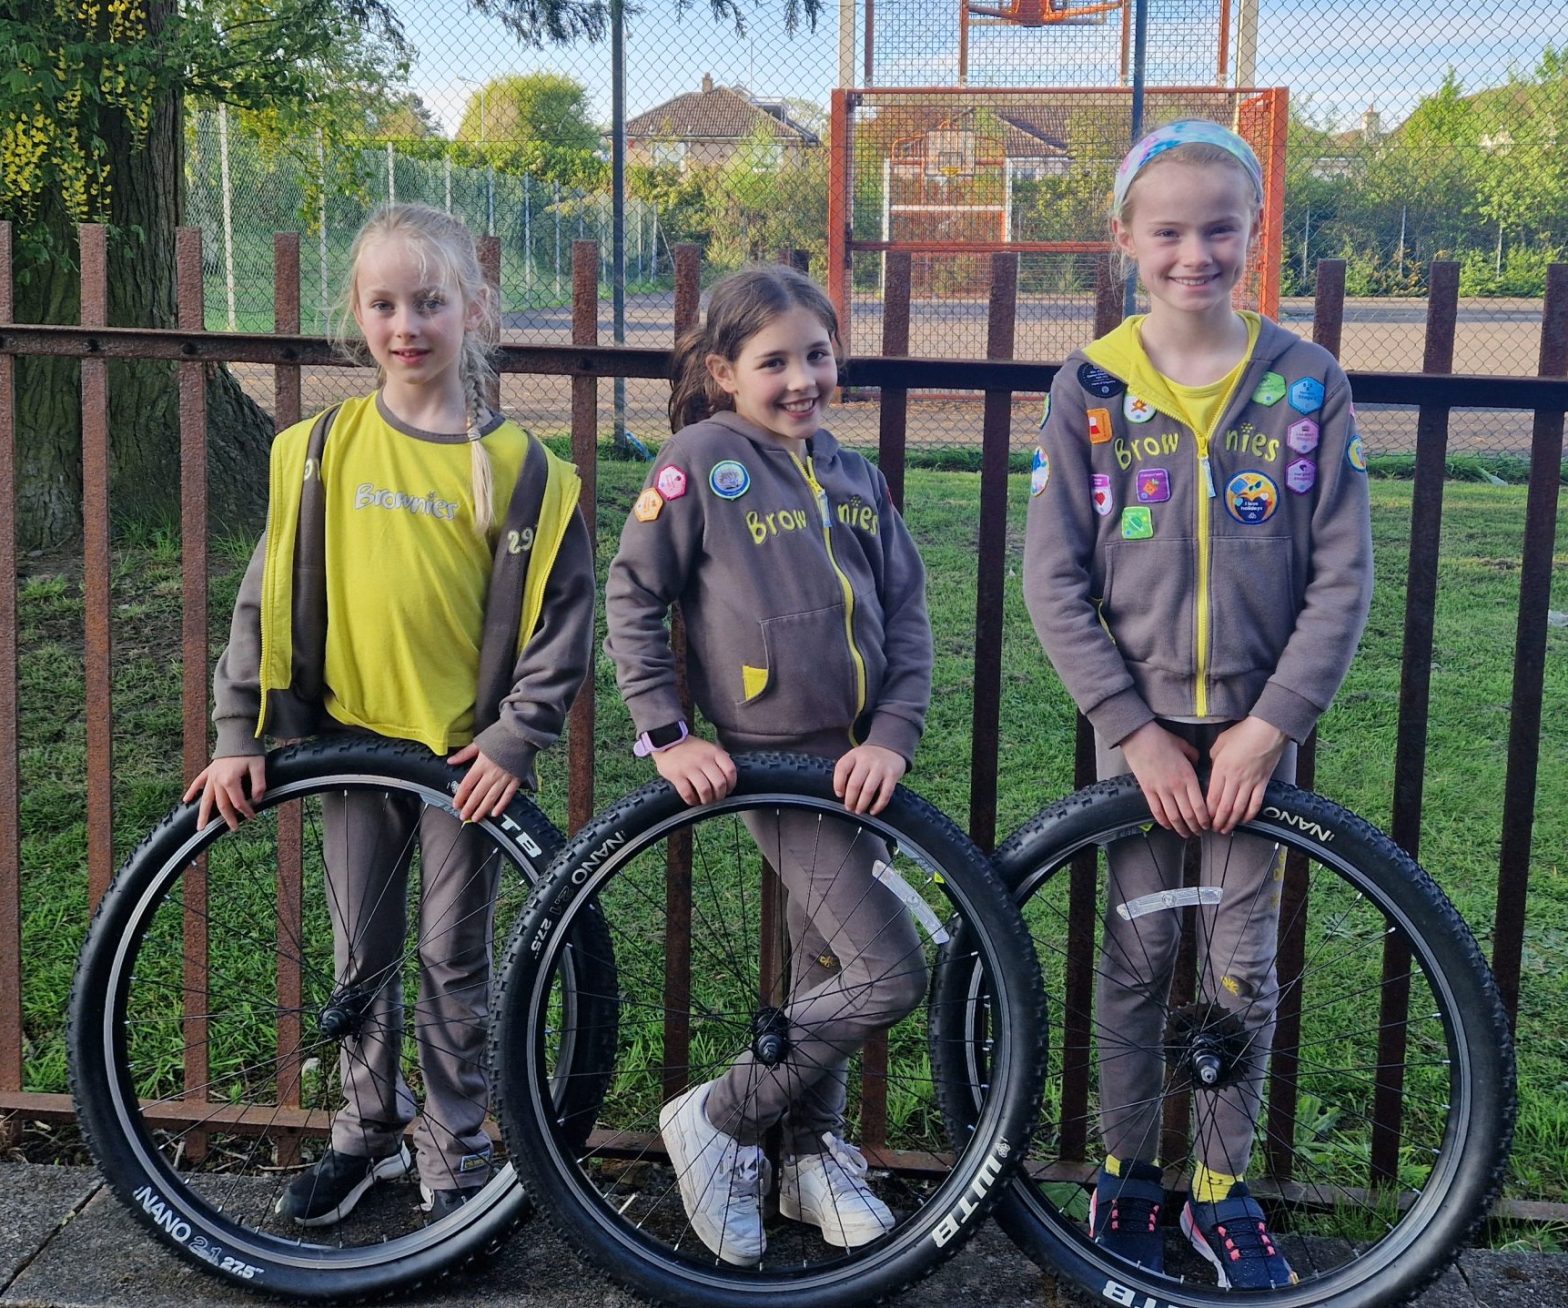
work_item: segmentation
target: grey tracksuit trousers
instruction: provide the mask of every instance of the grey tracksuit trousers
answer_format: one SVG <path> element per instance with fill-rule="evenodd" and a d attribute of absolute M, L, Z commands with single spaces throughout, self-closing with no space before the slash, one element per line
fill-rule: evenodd
<path fill-rule="evenodd" d="M 1107 849 L 1109 875 L 1097 988 L 1095 1033 L 1098 1044 L 1101 1125 L 1107 1153 L 1123 1161 L 1154 1161 L 1159 1155 L 1165 1067 L 1163 1052 L 1168 997 L 1180 941 L 1182 911 L 1140 899 L 1182 885 L 1184 841 L 1157 826 L 1144 835 L 1116 842 Z M 1248 1074 L 1234 1085 L 1193 1092 L 1194 1157 L 1214 1172 L 1244 1175 L 1251 1154 L 1278 1002 L 1276 960 L 1282 866 L 1275 843 L 1254 836 L 1201 836 L 1201 886 L 1220 888 L 1220 901 L 1197 907 L 1198 999 L 1218 1003 L 1239 1015 L 1248 1035 Z M 1204 756 L 1226 722 L 1185 723 L 1161 721 L 1162 726 L 1194 744 Z M 1097 772 L 1103 779 L 1130 772 L 1122 752 L 1097 737 Z M 1275 780 L 1294 781 L 1297 747 L 1289 742 L 1273 774 Z"/>
<path fill-rule="evenodd" d="M 487 1083 L 483 1055 L 487 1032 L 491 937 L 499 858 L 454 817 L 404 796 L 346 793 L 323 799 L 329 909 L 333 926 L 336 981 L 372 995 L 360 1036 L 344 1041 L 339 1064 L 347 1104 L 333 1122 L 332 1148 L 350 1155 L 380 1157 L 394 1153 L 417 1109 L 400 1067 L 405 1015 L 401 979 L 407 932 L 407 881 L 416 838 L 421 857 L 418 945 L 421 990 L 413 1012 L 425 1101 L 414 1135 L 421 1181 L 432 1191 L 480 1185 L 487 1179 L 491 1143 L 485 1130 Z"/>
<path fill-rule="evenodd" d="M 777 870 L 788 894 L 787 917 L 790 944 L 789 1053 L 775 1067 L 765 1066 L 749 1050 L 717 1081 L 706 1104 L 710 1124 L 746 1144 L 756 1144 L 770 1127 L 784 1121 L 786 1156 L 823 1152 L 822 1132 L 843 1133 L 848 1060 L 869 1037 L 892 1026 L 925 1000 L 927 977 L 923 951 L 914 925 L 899 899 L 872 875 L 875 864 L 890 857 L 886 845 L 853 822 L 837 822 L 811 813 L 747 814 L 745 822 L 767 861 Z"/>

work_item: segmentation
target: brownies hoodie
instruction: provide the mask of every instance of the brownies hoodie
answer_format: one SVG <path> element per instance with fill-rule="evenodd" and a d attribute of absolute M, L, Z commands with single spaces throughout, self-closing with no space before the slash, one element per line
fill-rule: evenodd
<path fill-rule="evenodd" d="M 694 700 L 722 736 L 746 748 L 801 746 L 802 741 L 837 741 L 837 753 L 864 742 L 885 746 L 912 762 L 931 694 L 932 640 L 925 602 L 923 564 L 879 472 L 858 454 L 844 450 L 825 429 L 796 449 L 731 411 L 685 427 L 663 446 L 623 532 L 606 586 L 608 633 L 605 645 L 638 733 L 669 725 L 683 717 L 665 617 L 673 602 L 681 604 L 688 639 L 688 673 Z"/>
<path fill-rule="evenodd" d="M 1365 457 L 1346 377 L 1329 353 L 1262 318 L 1255 345 L 1211 432 L 1195 432 L 1183 422 L 1181 405 L 1147 358 L 1134 317 L 1064 363 L 1052 387 L 1031 474 L 1023 589 L 1039 638 L 1068 691 L 1102 738 L 1114 746 L 1153 717 L 1234 720 L 1256 714 L 1299 742 L 1306 738 L 1340 686 L 1365 624 L 1372 589 L 1370 521 Z"/>

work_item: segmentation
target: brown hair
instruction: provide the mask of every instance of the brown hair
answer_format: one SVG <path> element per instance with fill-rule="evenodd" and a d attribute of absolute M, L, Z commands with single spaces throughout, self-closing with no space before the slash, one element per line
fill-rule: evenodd
<path fill-rule="evenodd" d="M 734 406 L 732 397 L 720 388 L 707 370 L 706 358 L 713 353 L 733 363 L 749 340 L 779 315 L 795 307 L 805 308 L 819 318 L 827 330 L 837 356 L 841 348 L 837 313 L 824 291 L 806 275 L 780 263 L 748 266 L 721 279 L 711 290 L 707 312 L 700 324 L 684 332 L 677 341 L 672 355 L 671 390 L 668 413 L 672 432 Z"/>
<path fill-rule="evenodd" d="M 358 336 L 353 315 L 361 254 L 373 242 L 401 239 L 420 262 L 422 274 L 456 290 L 466 312 L 479 305 L 478 319 L 465 329 L 458 363 L 467 401 L 473 504 L 473 530 L 483 539 L 494 522 L 492 468 L 481 441 L 481 430 L 489 408 L 485 397 L 487 384 L 496 377 L 492 358 L 499 336 L 499 311 L 496 297 L 484 276 L 473 235 L 461 220 L 422 203 L 384 206 L 371 215 L 358 232 L 350 249 L 349 275 L 337 305 L 332 336 L 339 350 L 359 365 L 373 362 L 362 338 Z M 377 366 L 377 383 L 385 382 L 384 372 Z"/>

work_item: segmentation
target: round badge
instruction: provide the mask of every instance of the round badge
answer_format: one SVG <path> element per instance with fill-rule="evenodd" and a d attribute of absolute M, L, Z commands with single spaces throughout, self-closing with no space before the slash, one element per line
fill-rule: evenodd
<path fill-rule="evenodd" d="M 1279 502 L 1279 491 L 1275 482 L 1263 473 L 1253 469 L 1235 474 L 1225 485 L 1225 508 L 1232 518 L 1246 525 L 1257 525 L 1267 521 L 1277 509 Z"/>
<path fill-rule="evenodd" d="M 1108 371 L 1094 364 L 1086 362 L 1078 368 L 1077 376 L 1081 386 L 1090 393 L 1101 398 L 1110 398 L 1126 390 L 1126 383 Z"/>
<path fill-rule="evenodd" d="M 1367 463 L 1364 444 L 1358 432 L 1354 432 L 1348 444 L 1346 453 L 1347 461 L 1353 469 L 1363 472 L 1367 471 Z"/>
<path fill-rule="evenodd" d="M 724 499 L 731 500 L 736 499 L 745 494 L 750 485 L 750 476 L 743 464 L 733 460 L 725 460 L 715 465 L 710 472 L 709 485 L 714 494 Z"/>
<path fill-rule="evenodd" d="M 1042 448 L 1037 447 L 1032 458 L 1030 490 L 1031 496 L 1037 496 L 1045 490 L 1049 482 L 1051 473 L 1049 458 Z"/>

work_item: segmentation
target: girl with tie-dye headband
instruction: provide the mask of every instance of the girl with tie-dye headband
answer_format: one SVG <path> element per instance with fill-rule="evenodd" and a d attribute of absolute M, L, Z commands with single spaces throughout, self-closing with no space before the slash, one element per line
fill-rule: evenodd
<path fill-rule="evenodd" d="M 1095 730 L 1099 775 L 1135 774 L 1155 825 L 1111 844 L 1095 1004 L 1099 1108 L 1106 1155 L 1089 1208 L 1089 1236 L 1109 1252 L 1152 1273 L 1165 1273 L 1164 1176 L 1192 1175 L 1180 1229 L 1226 1287 L 1264 1289 L 1292 1284 L 1296 1277 L 1243 1178 L 1260 1136 L 1259 1109 L 1280 990 L 1275 957 L 1280 908 L 1274 843 L 1234 830 L 1257 814 L 1269 779 L 1294 780 L 1296 751 L 1336 693 L 1365 624 L 1372 584 L 1366 464 L 1344 375 L 1328 353 L 1232 303 L 1261 223 L 1262 177 L 1257 158 L 1242 138 L 1214 123 L 1184 120 L 1153 131 L 1129 151 L 1117 171 L 1111 232 L 1148 292 L 1150 308 L 1070 358 L 1056 376 L 1033 468 L 1025 563 L 1025 598 L 1048 657 Z M 1197 910 L 1198 998 L 1236 1034 L 1246 1053 L 1219 1085 L 1198 1089 L 1165 1080 L 1162 1045 L 1182 921 L 1183 849 L 1188 838 L 1200 842 L 1202 899 Z M 1191 1158 L 1159 1158 L 1165 1099 L 1192 1096 Z"/>

